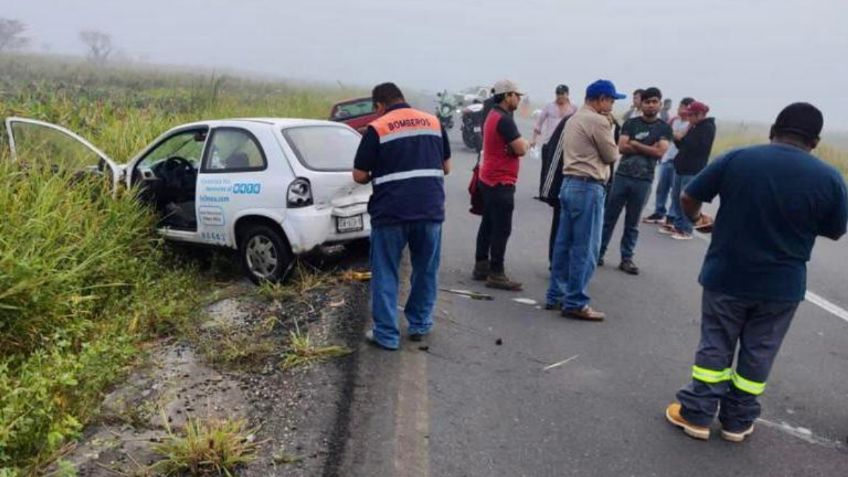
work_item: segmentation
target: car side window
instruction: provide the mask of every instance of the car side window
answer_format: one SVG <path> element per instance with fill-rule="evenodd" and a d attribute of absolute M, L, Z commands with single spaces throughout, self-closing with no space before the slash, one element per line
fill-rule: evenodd
<path fill-rule="evenodd" d="M 179 132 L 165 139 L 148 152 L 138 164 L 144 168 L 149 168 L 166 159 L 173 157 L 180 157 L 187 160 L 196 167 L 198 166 L 206 139 L 208 129 L 204 129 L 190 130 Z"/>
<path fill-rule="evenodd" d="M 207 150 L 204 161 L 202 171 L 207 173 L 226 172 L 242 172 L 264 170 L 268 165 L 263 151 L 256 138 L 248 131 L 237 128 L 218 128 L 213 131 L 210 146 Z"/>

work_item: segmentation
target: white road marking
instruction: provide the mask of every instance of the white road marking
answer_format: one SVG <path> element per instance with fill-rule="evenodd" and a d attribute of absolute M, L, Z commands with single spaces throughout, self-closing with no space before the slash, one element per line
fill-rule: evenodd
<path fill-rule="evenodd" d="M 800 427 L 795 427 L 785 422 L 776 423 L 762 418 L 758 418 L 757 423 L 761 424 L 805 441 L 809 443 L 835 449 L 839 449 L 844 446 L 841 441 L 828 439 L 817 436 L 808 429 Z"/>
<path fill-rule="evenodd" d="M 841 307 L 810 290 L 807 290 L 805 300 L 811 303 L 836 316 L 844 321 L 848 322 L 848 310 Z M 693 232 L 694 236 L 709 244 L 710 240 L 707 235 L 699 232 Z"/>
<path fill-rule="evenodd" d="M 538 303 L 537 301 L 529 298 L 515 298 L 511 300 L 513 301 L 521 304 L 530 305 L 537 305 Z"/>
<path fill-rule="evenodd" d="M 565 360 L 555 363 L 544 368 L 543 367 L 543 371 L 546 371 L 564 365 L 577 358 L 580 355 L 575 355 Z"/>
<path fill-rule="evenodd" d="M 848 323 L 848 311 L 813 292 L 808 290 L 805 297 L 807 301 L 814 304 L 838 317 Z"/>

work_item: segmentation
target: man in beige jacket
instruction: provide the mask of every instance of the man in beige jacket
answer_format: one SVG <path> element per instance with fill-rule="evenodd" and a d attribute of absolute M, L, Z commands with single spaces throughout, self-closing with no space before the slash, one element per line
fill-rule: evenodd
<path fill-rule="evenodd" d="M 569 119 L 563 131 L 564 179 L 560 193 L 561 213 L 559 227 L 554 248 L 550 284 L 546 297 L 546 310 L 561 309 L 563 316 L 590 321 L 602 321 L 606 315 L 589 307 L 588 285 L 598 262 L 604 211 L 605 185 L 609 178 L 611 165 L 620 157 L 613 135 L 612 111 L 615 100 L 627 97 L 617 92 L 613 83 L 607 80 L 598 80 L 587 87 L 585 105 Z"/>

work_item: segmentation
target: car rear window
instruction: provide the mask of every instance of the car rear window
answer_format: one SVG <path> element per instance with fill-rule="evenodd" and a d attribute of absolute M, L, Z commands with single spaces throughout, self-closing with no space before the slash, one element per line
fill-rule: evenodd
<path fill-rule="evenodd" d="M 347 171 L 352 170 L 354 160 L 361 136 L 357 133 L 345 127 L 327 126 L 304 126 L 284 129 L 283 134 L 300 161 L 308 168 L 321 171 Z"/>
<path fill-rule="evenodd" d="M 371 114 L 374 110 L 373 101 L 369 98 L 358 101 L 336 105 L 333 111 L 332 119 L 337 120 L 341 120 Z"/>

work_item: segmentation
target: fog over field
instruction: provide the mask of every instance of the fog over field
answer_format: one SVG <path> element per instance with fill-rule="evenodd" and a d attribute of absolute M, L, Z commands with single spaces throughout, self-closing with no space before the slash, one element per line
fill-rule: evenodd
<path fill-rule="evenodd" d="M 547 100 L 557 82 L 569 83 L 578 101 L 586 84 L 599 77 L 610 78 L 624 91 L 651 85 L 659 86 L 671 98 L 692 95 L 712 105 L 715 115 L 728 119 L 767 122 L 788 102 L 802 100 L 813 102 L 825 111 L 827 130 L 848 130 L 848 64 L 843 57 L 848 48 L 848 10 L 844 0 L 715 0 L 710 2 L 653 0 L 580 0 L 567 2 L 548 0 L 465 2 L 448 1 L 330 0 L 291 1 L 265 0 L 148 0 L 144 2 L 117 2 L 109 0 L 0 0 L 0 16 L 18 19 L 29 25 L 30 50 L 64 54 L 84 54 L 77 32 L 91 28 L 108 32 L 125 57 L 155 63 L 226 68 L 277 76 L 364 85 L 392 79 L 405 87 L 432 91 L 490 84 L 500 77 L 511 77 L 523 85 L 534 101 Z"/>

